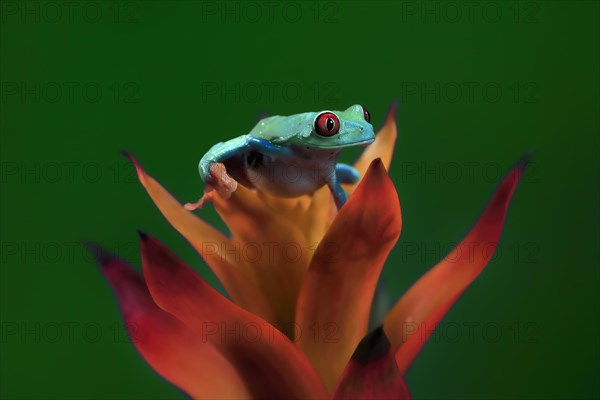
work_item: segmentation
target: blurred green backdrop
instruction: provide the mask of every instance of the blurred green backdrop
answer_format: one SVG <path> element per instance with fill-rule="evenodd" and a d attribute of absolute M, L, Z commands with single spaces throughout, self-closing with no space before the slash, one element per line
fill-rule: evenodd
<path fill-rule="evenodd" d="M 249 131 L 261 113 L 284 114 L 361 104 L 370 108 L 376 128 L 381 126 L 391 101 L 398 100 L 399 138 L 391 174 L 402 199 L 404 232 L 383 273 L 395 299 L 451 248 L 471 226 L 502 174 L 527 150 L 535 151 L 534 159 L 512 202 L 500 248 L 493 262 L 456 304 L 416 361 L 406 379 L 416 399 L 485 398 L 591 398 L 599 396 L 599 138 L 599 3 L 595 1 L 399 2 L 107 2 L 4 2 L 1 7 L 1 324 L 1 398 L 183 398 L 182 394 L 151 371 L 127 341 L 112 293 L 78 240 L 95 239 L 138 266 L 136 227 L 156 235 L 212 283 L 217 284 L 197 255 L 160 215 L 134 177 L 132 167 L 118 153 L 124 148 L 134 153 L 145 167 L 182 201 L 194 200 L 202 191 L 195 165 L 212 143 Z M 199 213 L 221 227 L 211 208 Z"/>

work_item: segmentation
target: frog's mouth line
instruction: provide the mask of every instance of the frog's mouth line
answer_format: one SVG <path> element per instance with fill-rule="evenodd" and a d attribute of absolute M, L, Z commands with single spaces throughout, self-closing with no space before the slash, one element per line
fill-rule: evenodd
<path fill-rule="evenodd" d="M 374 138 L 372 139 L 368 139 L 363 141 L 357 142 L 348 143 L 344 144 L 327 146 L 320 146 L 321 148 L 326 149 L 337 149 L 356 146 L 360 146 L 364 147 L 373 143 L 375 139 Z"/>

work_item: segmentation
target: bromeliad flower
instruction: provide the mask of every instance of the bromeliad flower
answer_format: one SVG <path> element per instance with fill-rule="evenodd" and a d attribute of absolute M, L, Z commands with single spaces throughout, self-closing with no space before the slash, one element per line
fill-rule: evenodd
<path fill-rule="evenodd" d="M 358 184 L 344 186 L 350 197 L 338 213 L 328 188 L 319 189 L 311 196 L 286 200 L 240 186 L 227 200 L 217 193 L 212 199 L 215 208 L 230 230 L 230 235 L 226 236 L 187 210 L 174 198 L 131 157 L 141 183 L 167 220 L 190 242 L 223 285 L 232 301 L 224 297 L 156 239 L 144 233 L 140 233 L 143 275 L 98 246 L 92 246 L 105 275 L 115 290 L 127 327 L 135 327 L 134 344 L 143 357 L 161 376 L 195 398 L 287 398 L 320 399 L 329 398 L 406 399 L 410 397 L 403 376 L 437 324 L 460 295 L 486 266 L 498 242 L 509 203 L 526 163 L 525 158 L 505 177 L 473 228 L 455 249 L 413 285 L 384 318 L 382 326 L 368 333 L 369 312 L 379 276 L 386 259 L 400 236 L 402 221 L 397 193 L 387 173 L 396 137 L 395 111 L 392 107 L 382 128 L 354 166 L 365 176 Z"/>

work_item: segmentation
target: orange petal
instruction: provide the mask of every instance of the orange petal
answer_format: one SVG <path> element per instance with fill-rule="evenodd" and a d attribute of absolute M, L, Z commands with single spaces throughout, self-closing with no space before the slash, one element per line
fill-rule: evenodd
<path fill-rule="evenodd" d="M 268 207 L 256 193 L 240 185 L 228 200 L 216 195 L 212 202 L 216 210 L 230 229 L 238 260 L 245 270 L 252 275 L 254 282 L 269 303 L 274 314 L 273 319 L 266 319 L 275 324 L 291 338 L 294 331 L 293 327 L 296 301 L 302 279 L 308 265 L 310 256 L 306 240 L 302 232 L 296 224 L 284 215 L 278 214 Z"/>
<path fill-rule="evenodd" d="M 284 216 L 304 234 L 305 240 L 308 246 L 308 259 L 310 259 L 316 248 L 316 244 L 320 241 L 331 224 L 337 212 L 330 189 L 325 184 L 312 194 L 290 199 L 277 197 L 263 192 L 257 192 L 258 196 L 276 213 Z"/>
<path fill-rule="evenodd" d="M 475 225 L 459 245 L 447 256 L 416 282 L 391 310 L 384 321 L 384 328 L 396 352 L 396 359 L 401 372 L 405 373 L 420 350 L 445 314 L 463 292 L 485 267 L 492 256 L 500 238 L 507 210 L 514 191 L 528 161 L 528 157 L 524 157 L 519 163 L 504 179 Z"/>
<path fill-rule="evenodd" d="M 331 191 L 326 185 L 314 192 L 311 197 L 309 205 L 305 212 L 299 215 L 301 217 L 298 221 L 305 235 L 310 250 L 312 248 L 311 257 L 318 244 L 322 239 L 329 228 L 337 213 L 337 209 L 335 205 Z"/>
<path fill-rule="evenodd" d="M 326 392 L 316 372 L 308 360 L 286 336 L 262 319 L 238 307 L 226 299 L 208 285 L 203 279 L 159 242 L 148 235 L 142 235 L 141 247 L 143 269 L 151 295 L 159 306 L 177 317 L 205 340 L 211 343 L 226 356 L 239 373 L 254 398 L 326 398 Z"/>
<path fill-rule="evenodd" d="M 236 371 L 225 357 L 212 344 L 202 341 L 200 337 L 170 314 L 159 308 L 154 302 L 143 279 L 142 275 L 97 245 L 88 244 L 89 251 L 96 256 L 105 276 L 115 291 L 124 320 L 135 347 L 154 370 L 167 380 L 194 398 L 203 399 L 215 399 L 248 398 L 250 394 Z"/>
<path fill-rule="evenodd" d="M 382 328 L 379 327 L 362 339 L 344 371 L 333 396 L 334 400 L 358 399 L 373 400 L 387 399 L 392 400 L 410 400 L 410 394 L 403 377 L 398 368 L 388 340 Z"/>
<path fill-rule="evenodd" d="M 297 343 L 309 357 L 323 378 L 328 388 L 333 389 L 334 385 L 356 346 L 366 333 L 372 299 L 379 275 L 387 256 L 399 237 L 401 229 L 401 217 L 399 200 L 393 184 L 380 160 L 374 160 L 360 185 L 337 215 L 331 227 L 317 248 L 303 283 L 297 305 L 297 324 L 303 334 L 297 338 Z"/>
<path fill-rule="evenodd" d="M 237 264 L 239 260 L 234 250 L 236 246 L 225 236 L 217 230 L 187 210 L 166 190 L 153 178 L 145 172 L 141 166 L 131 154 L 125 155 L 134 163 L 139 180 L 163 215 L 178 232 L 183 235 L 203 258 L 234 301 L 241 306 L 250 311 L 261 315 L 266 318 L 274 318 L 271 308 L 262 294 L 253 281 Z"/>
<path fill-rule="evenodd" d="M 299 210 L 306 209 L 310 200 L 310 196 L 307 195 L 298 197 L 290 198 L 279 197 L 262 191 L 257 191 L 256 194 L 263 202 L 266 205 L 276 213 L 281 214 L 287 217 L 292 218 L 296 217 Z"/>
<path fill-rule="evenodd" d="M 382 160 L 385 168 L 389 170 L 394 150 L 397 134 L 397 128 L 395 119 L 395 115 L 397 107 L 395 103 L 390 106 L 385 123 L 376 135 L 374 142 L 365 149 L 353 166 L 359 171 L 361 177 L 363 177 L 372 161 L 378 158 Z M 357 184 L 347 184 L 342 186 L 349 194 L 356 189 Z"/>

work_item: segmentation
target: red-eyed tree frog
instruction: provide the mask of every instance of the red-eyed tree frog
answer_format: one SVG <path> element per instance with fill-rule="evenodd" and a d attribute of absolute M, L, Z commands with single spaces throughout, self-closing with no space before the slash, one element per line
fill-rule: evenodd
<path fill-rule="evenodd" d="M 374 141 L 374 133 L 369 112 L 362 105 L 354 105 L 343 111 L 332 111 L 310 112 L 286 116 L 273 116 L 262 119 L 249 133 L 215 145 L 203 156 L 199 163 L 200 178 L 208 185 L 204 195 L 197 203 L 185 205 L 188 210 L 199 208 L 207 199 L 207 194 L 212 190 L 217 190 L 221 195 L 228 197 L 236 190 L 238 182 L 246 187 L 255 188 L 282 197 L 295 197 L 312 193 L 324 185 L 330 188 L 338 209 L 342 207 L 348 196 L 341 187 L 341 183 L 356 183 L 360 178 L 357 170 L 351 166 L 336 162 L 341 149 L 350 146 L 366 146 Z"/>

